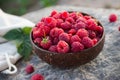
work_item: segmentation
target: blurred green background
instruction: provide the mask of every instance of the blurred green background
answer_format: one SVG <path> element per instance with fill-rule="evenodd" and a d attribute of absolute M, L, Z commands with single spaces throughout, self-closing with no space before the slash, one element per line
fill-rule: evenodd
<path fill-rule="evenodd" d="M 17 15 L 22 15 L 26 13 L 27 12 L 29 12 L 29 10 L 31 7 L 32 6 L 36 5 L 34 4 L 39 4 L 38 8 L 39 7 L 40 8 L 47 7 L 53 5 L 55 5 L 58 0 L 0 0 L 0 8 L 2 8 L 5 12 Z"/>

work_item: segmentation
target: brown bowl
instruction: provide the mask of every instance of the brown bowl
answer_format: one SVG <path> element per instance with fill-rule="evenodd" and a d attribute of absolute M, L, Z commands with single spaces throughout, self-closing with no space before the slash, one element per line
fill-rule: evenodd
<path fill-rule="evenodd" d="M 98 56 L 98 55 L 101 51 L 104 45 L 105 37 L 104 27 L 103 30 L 103 34 L 100 40 L 92 47 L 84 50 L 80 52 L 74 53 L 60 54 L 53 52 L 48 51 L 43 49 L 39 47 L 33 42 L 32 33 L 31 31 L 30 38 L 32 45 L 34 51 L 39 57 L 40 58 L 44 61 L 51 65 L 56 66 L 62 68 L 67 68 L 79 66 L 89 62 Z M 103 27 L 100 22 L 98 21 L 97 20 L 98 25 L 102 26 Z M 81 14 L 86 15 L 87 15 L 89 14 L 83 13 Z M 93 17 L 92 17 L 92 18 L 96 19 Z"/>

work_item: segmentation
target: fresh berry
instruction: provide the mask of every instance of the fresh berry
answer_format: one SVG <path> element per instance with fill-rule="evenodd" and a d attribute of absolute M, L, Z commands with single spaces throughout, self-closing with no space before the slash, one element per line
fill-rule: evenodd
<path fill-rule="evenodd" d="M 90 30 L 96 30 L 97 23 L 96 23 L 94 19 L 89 19 L 88 21 L 87 19 L 87 24 L 86 28 Z"/>
<path fill-rule="evenodd" d="M 71 46 L 71 51 L 74 52 L 78 52 L 83 50 L 84 49 L 84 45 L 79 42 L 73 42 Z"/>
<path fill-rule="evenodd" d="M 50 35 L 50 36 L 54 38 L 55 37 L 59 37 L 60 34 L 64 32 L 64 30 L 60 28 L 53 28 L 52 30 L 51 28 Z"/>
<path fill-rule="evenodd" d="M 88 37 L 84 37 L 81 42 L 85 47 L 86 48 L 88 48 L 93 47 L 94 43 L 93 43 L 92 39 L 91 39 Z"/>
<path fill-rule="evenodd" d="M 120 25 L 118 28 L 119 32 L 120 30 Z"/>
<path fill-rule="evenodd" d="M 59 42 L 59 38 L 58 37 L 54 37 L 56 38 L 53 38 L 53 44 L 55 45 Z"/>
<path fill-rule="evenodd" d="M 65 22 L 61 19 L 57 19 L 57 27 L 60 27 L 61 25 L 61 23 Z"/>
<path fill-rule="evenodd" d="M 68 17 L 67 19 L 66 17 L 66 21 L 71 22 L 69 23 L 74 23 L 75 21 L 72 17 Z"/>
<path fill-rule="evenodd" d="M 59 13 L 56 14 L 52 16 L 52 17 L 56 19 L 60 19 L 61 18 L 61 14 Z"/>
<path fill-rule="evenodd" d="M 84 16 L 84 17 L 86 20 L 91 19 L 91 16 Z"/>
<path fill-rule="evenodd" d="M 62 54 L 69 52 L 70 47 L 69 47 L 68 43 L 67 43 L 64 41 L 60 40 L 57 45 L 57 49 L 58 53 L 64 53 Z"/>
<path fill-rule="evenodd" d="M 56 19 L 55 19 L 52 17 L 47 17 L 46 19 L 45 17 L 45 22 L 47 26 L 49 26 L 52 30 L 52 28 L 56 27 L 57 23 Z"/>
<path fill-rule="evenodd" d="M 84 37 L 85 37 L 89 36 L 88 31 L 84 29 L 79 29 L 76 34 L 82 39 Z"/>
<path fill-rule="evenodd" d="M 61 18 L 63 19 L 67 19 L 65 18 L 69 17 L 69 13 L 65 11 L 63 13 L 62 11 Z"/>
<path fill-rule="evenodd" d="M 81 29 L 83 28 L 83 30 L 86 26 L 86 24 L 82 22 L 79 22 L 75 24 L 75 28 L 76 30 Z"/>
<path fill-rule="evenodd" d="M 51 40 L 48 39 L 50 38 L 46 37 L 42 39 L 41 43 L 41 47 L 45 49 L 49 49 L 49 48 L 51 45 Z"/>
<path fill-rule="evenodd" d="M 76 34 L 76 30 L 74 29 L 70 29 L 68 32 L 68 33 L 73 35 Z"/>
<path fill-rule="evenodd" d="M 57 46 L 56 45 L 52 45 L 51 47 L 50 45 L 49 51 L 53 52 L 57 52 Z"/>
<path fill-rule="evenodd" d="M 109 21 L 112 22 L 116 22 L 117 20 L 117 15 L 115 14 L 110 14 L 109 17 Z"/>
<path fill-rule="evenodd" d="M 87 22 L 85 18 L 84 17 L 80 17 L 76 20 L 77 24 L 78 22 L 82 22 L 86 24 Z"/>
<path fill-rule="evenodd" d="M 103 28 L 100 26 L 96 26 L 96 31 L 101 34 L 102 32 L 103 34 Z"/>
<path fill-rule="evenodd" d="M 58 11 L 53 10 L 51 13 L 51 17 L 59 12 L 56 12 Z"/>
<path fill-rule="evenodd" d="M 45 25 L 44 22 L 40 22 L 36 24 L 36 27 L 40 27 L 39 28 L 44 26 Z"/>
<path fill-rule="evenodd" d="M 71 29 L 71 25 L 70 22 L 66 21 L 63 23 L 61 23 L 61 28 L 65 30 L 67 29 Z"/>
<path fill-rule="evenodd" d="M 29 74 L 34 72 L 34 67 L 31 65 L 27 65 L 25 69 L 26 73 Z"/>
<path fill-rule="evenodd" d="M 31 80 L 44 80 L 44 77 L 40 74 L 34 74 L 31 78 Z"/>
<path fill-rule="evenodd" d="M 41 46 L 41 43 L 42 39 L 40 38 L 35 38 L 34 43 L 38 45 L 39 46 Z"/>
<path fill-rule="evenodd" d="M 89 33 L 89 37 L 92 39 L 96 37 L 96 33 L 94 31 L 90 30 L 88 31 Z"/>
<path fill-rule="evenodd" d="M 62 40 L 68 43 L 69 43 L 70 39 L 69 35 L 66 33 L 61 33 L 59 36 L 59 40 Z"/>
<path fill-rule="evenodd" d="M 73 35 L 70 40 L 70 43 L 77 42 L 81 42 L 81 40 L 78 35 Z"/>
<path fill-rule="evenodd" d="M 93 40 L 94 45 L 99 41 L 97 40 L 99 39 L 95 38 Z"/>

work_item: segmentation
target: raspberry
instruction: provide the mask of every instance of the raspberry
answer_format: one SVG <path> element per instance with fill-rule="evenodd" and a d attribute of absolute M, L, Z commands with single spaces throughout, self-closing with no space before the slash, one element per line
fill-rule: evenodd
<path fill-rule="evenodd" d="M 76 12 L 73 12 L 69 14 L 69 17 L 72 17 L 75 21 L 77 18 Z"/>
<path fill-rule="evenodd" d="M 58 53 L 64 53 L 62 54 L 69 52 L 69 47 L 68 43 L 67 43 L 64 41 L 60 40 L 57 45 L 57 49 Z"/>
<path fill-rule="evenodd" d="M 53 44 L 57 44 L 59 42 L 59 38 L 57 37 L 56 36 L 53 40 Z"/>
<path fill-rule="evenodd" d="M 52 17 L 54 15 L 58 13 L 58 12 L 54 10 L 52 11 L 50 16 Z"/>
<path fill-rule="evenodd" d="M 62 40 L 68 43 L 69 43 L 70 39 L 69 35 L 66 33 L 61 33 L 59 36 L 59 40 Z"/>
<path fill-rule="evenodd" d="M 61 15 L 62 14 L 58 13 L 52 16 L 52 17 L 56 19 L 60 19 Z"/>
<path fill-rule="evenodd" d="M 56 27 L 57 23 L 57 21 L 52 17 L 48 17 L 44 19 L 46 20 L 45 21 L 46 25 L 50 27 L 51 28 L 52 28 Z"/>
<path fill-rule="evenodd" d="M 90 16 L 85 16 L 83 17 L 87 20 L 93 18 Z"/>
<path fill-rule="evenodd" d="M 35 38 L 34 43 L 38 45 L 39 47 L 42 40 L 41 38 Z"/>
<path fill-rule="evenodd" d="M 33 39 L 37 38 L 42 36 L 40 31 L 36 30 L 37 31 L 33 31 Z"/>
<path fill-rule="evenodd" d="M 75 22 L 73 18 L 72 17 L 68 17 L 67 19 L 66 17 L 66 21 L 71 22 L 69 23 L 74 23 Z"/>
<path fill-rule="evenodd" d="M 85 27 L 90 30 L 96 30 L 97 23 L 96 23 L 94 19 L 90 19 L 88 20 L 87 21 L 87 25 L 89 26 Z"/>
<path fill-rule="evenodd" d="M 25 69 L 26 73 L 29 74 L 34 72 L 34 67 L 31 65 L 27 65 Z"/>
<path fill-rule="evenodd" d="M 81 40 L 78 35 L 75 35 L 71 37 L 70 42 L 70 43 L 77 42 L 81 42 Z"/>
<path fill-rule="evenodd" d="M 36 24 L 36 27 L 43 27 L 45 25 L 44 22 L 40 22 Z"/>
<path fill-rule="evenodd" d="M 71 46 L 71 51 L 74 52 L 78 52 L 83 50 L 84 49 L 84 45 L 83 45 L 79 42 L 73 42 Z"/>
<path fill-rule="evenodd" d="M 60 34 L 64 32 L 63 29 L 59 28 L 53 28 L 50 32 L 50 36 L 54 38 L 55 37 L 59 37 Z"/>
<path fill-rule="evenodd" d="M 120 30 L 120 25 L 118 28 L 119 32 Z"/>
<path fill-rule="evenodd" d="M 117 15 L 115 14 L 110 14 L 109 17 L 109 21 L 112 22 L 116 22 L 117 20 Z"/>
<path fill-rule="evenodd" d="M 89 37 L 92 39 L 96 37 L 96 33 L 94 31 L 90 30 L 88 30 L 89 34 Z"/>
<path fill-rule="evenodd" d="M 44 80 L 44 77 L 40 74 L 34 74 L 31 78 L 31 80 Z"/>
<path fill-rule="evenodd" d="M 74 29 L 70 29 L 68 32 L 68 33 L 73 35 L 76 34 L 76 30 Z"/>
<path fill-rule="evenodd" d="M 61 23 L 65 22 L 61 19 L 57 19 L 57 27 L 60 27 L 61 25 Z"/>
<path fill-rule="evenodd" d="M 41 20 L 41 22 L 44 22 L 45 21 L 45 17 L 44 16 Z"/>
<path fill-rule="evenodd" d="M 77 23 L 80 22 L 87 23 L 85 18 L 83 17 L 79 17 L 76 21 Z"/>
<path fill-rule="evenodd" d="M 81 29 L 86 27 L 86 24 L 82 22 L 79 22 L 75 24 L 75 28 L 76 30 Z"/>
<path fill-rule="evenodd" d="M 86 48 L 90 48 L 91 47 L 94 45 L 93 41 L 88 37 L 84 37 L 81 42 Z"/>
<path fill-rule="evenodd" d="M 57 52 L 57 46 L 56 45 L 52 45 L 51 47 L 50 45 L 49 51 L 53 52 Z"/>
<path fill-rule="evenodd" d="M 66 19 L 69 15 L 69 13 L 65 11 L 63 13 L 62 11 L 61 17 L 62 19 Z"/>
<path fill-rule="evenodd" d="M 97 38 L 94 38 L 93 41 L 94 45 L 98 42 Z"/>
<path fill-rule="evenodd" d="M 41 43 L 41 47 L 45 49 L 49 49 L 49 48 L 51 45 L 51 40 L 48 39 L 50 38 L 46 37 L 42 39 Z"/>
<path fill-rule="evenodd" d="M 61 23 L 61 28 L 65 30 L 67 29 L 71 29 L 71 24 L 67 21 L 63 22 L 65 23 Z"/>
<path fill-rule="evenodd" d="M 100 26 L 96 26 L 96 31 L 99 33 L 103 33 L 103 28 Z"/>
<path fill-rule="evenodd" d="M 87 37 L 89 35 L 87 30 L 83 29 L 79 29 L 76 34 L 82 39 L 83 37 Z"/>

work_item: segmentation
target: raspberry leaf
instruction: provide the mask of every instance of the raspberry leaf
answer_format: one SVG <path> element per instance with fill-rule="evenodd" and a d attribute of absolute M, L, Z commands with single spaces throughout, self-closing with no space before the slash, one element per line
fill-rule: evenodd
<path fill-rule="evenodd" d="M 30 27 L 23 27 L 25 28 L 21 28 L 13 29 L 7 32 L 3 37 L 8 40 L 11 41 L 15 42 L 16 46 L 17 46 L 17 50 L 20 55 L 23 56 L 23 57 L 26 61 L 29 57 L 32 51 L 32 47 L 30 41 L 30 35 L 29 37 L 32 28 Z"/>

